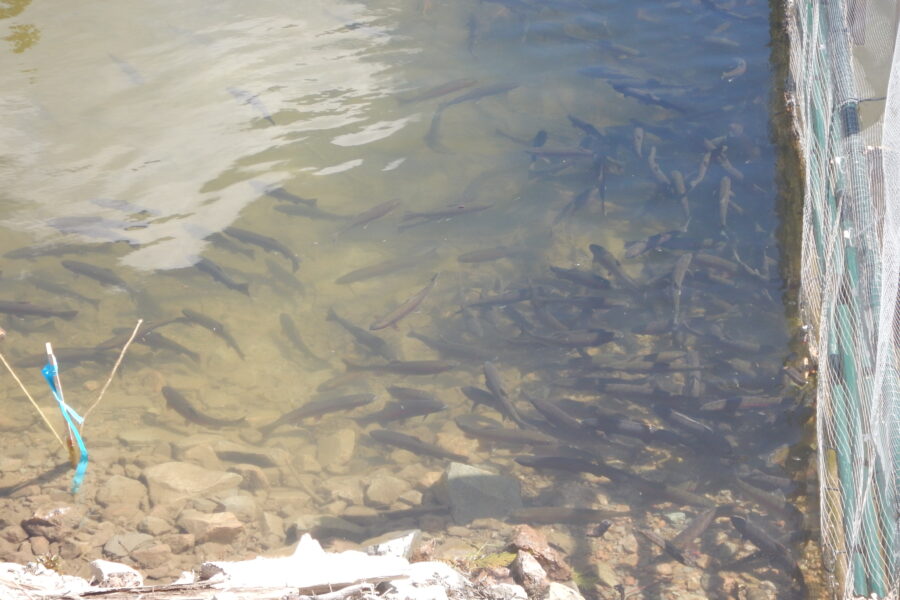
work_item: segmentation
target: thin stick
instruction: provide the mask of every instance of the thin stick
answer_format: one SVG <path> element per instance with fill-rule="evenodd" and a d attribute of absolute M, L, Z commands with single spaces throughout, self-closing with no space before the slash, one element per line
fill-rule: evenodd
<path fill-rule="evenodd" d="M 84 421 L 90 413 L 99 403 L 104 395 L 121 363 L 128 348 L 135 338 L 144 319 L 139 319 L 130 337 L 123 347 L 117 360 L 113 367 L 111 372 L 100 393 L 97 399 L 83 415 Z M 83 432 L 84 427 L 83 423 L 81 429 Z"/>
<path fill-rule="evenodd" d="M 45 423 L 59 442 L 64 450 L 68 450 L 66 444 L 49 421 L 39 406 L 27 390 L 10 365 L 2 354 L 0 354 L 0 359 L 27 397 L 39 414 Z"/>

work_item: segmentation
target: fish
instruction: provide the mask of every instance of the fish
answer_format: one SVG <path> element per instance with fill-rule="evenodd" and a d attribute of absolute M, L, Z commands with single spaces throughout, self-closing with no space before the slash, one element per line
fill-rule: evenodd
<path fill-rule="evenodd" d="M 461 415 L 455 418 L 456 426 L 469 436 L 480 439 L 507 444 L 516 444 L 546 446 L 557 445 L 556 440 L 539 432 L 528 430 L 506 428 L 499 422 L 485 416 L 471 415 Z"/>
<path fill-rule="evenodd" d="M 689 182 L 689 189 L 692 190 L 705 179 L 712 156 L 712 151 L 707 151 L 701 158 L 697 175 Z"/>
<path fill-rule="evenodd" d="M 343 359 L 345 364 L 349 370 L 361 370 L 391 373 L 403 375 L 432 375 L 441 373 L 455 369 L 459 366 L 458 363 L 442 360 L 421 360 L 403 361 L 397 360 L 391 361 L 386 364 L 366 364 L 356 363 L 347 359 Z"/>
<path fill-rule="evenodd" d="M 791 576 L 803 586 L 803 575 L 798 563 L 792 557 L 787 547 L 773 538 L 770 534 L 757 525 L 740 516 L 733 516 L 729 519 L 741 536 L 755 545 L 776 564 L 785 570 Z"/>
<path fill-rule="evenodd" d="M 506 83 L 498 83 L 478 87 L 440 104 L 434 113 L 429 130 L 425 137 L 426 144 L 433 150 L 440 152 L 446 152 L 440 141 L 440 135 L 439 130 L 443 112 L 450 107 L 464 102 L 475 101 L 479 100 L 485 97 L 502 94 L 518 87 L 518 84 Z"/>
<path fill-rule="evenodd" d="M 252 94 L 245 90 L 229 86 L 225 90 L 241 103 L 250 105 L 267 121 L 272 125 L 276 124 L 268 110 L 256 94 Z"/>
<path fill-rule="evenodd" d="M 326 320 L 338 323 L 342 327 L 351 334 L 360 345 L 364 346 L 373 352 L 389 361 L 397 360 L 397 355 L 384 339 L 362 328 L 355 325 L 337 314 L 332 306 L 328 312 Z"/>
<path fill-rule="evenodd" d="M 424 253 L 412 255 L 405 255 L 398 258 L 391 259 L 372 265 L 349 272 L 335 280 L 335 283 L 342 284 L 347 284 L 365 280 L 390 274 L 419 265 L 423 262 L 436 256 L 437 255 L 436 248 L 432 249 Z"/>
<path fill-rule="evenodd" d="M 477 263 L 493 261 L 513 256 L 521 251 L 505 246 L 497 246 L 497 247 L 475 250 L 462 254 L 457 257 L 458 262 L 463 263 Z"/>
<path fill-rule="evenodd" d="M 230 289 L 241 292 L 249 297 L 249 283 L 239 283 L 232 278 L 218 265 L 212 261 L 201 256 L 194 266 L 199 270 L 211 276 L 216 281 L 224 285 Z"/>
<path fill-rule="evenodd" d="M 330 220 L 345 220 L 345 216 L 325 211 L 314 205 L 292 204 L 280 204 L 274 206 L 274 210 L 293 216 L 300 216 L 313 219 Z"/>
<path fill-rule="evenodd" d="M 102 362 L 107 361 L 111 362 L 115 359 L 115 355 L 112 349 L 96 347 L 54 347 L 53 352 L 60 365 L 70 365 L 79 364 L 83 362 Z M 46 352 L 42 352 L 22 357 L 16 361 L 16 365 L 22 367 L 43 367 L 47 362 L 47 356 Z"/>
<path fill-rule="evenodd" d="M 237 419 L 225 419 L 214 417 L 201 413 L 193 406 L 188 401 L 181 392 L 169 386 L 162 387 L 162 393 L 166 401 L 167 406 L 189 421 L 196 424 L 214 428 L 243 426 L 246 422 L 246 418 L 242 417 Z"/>
<path fill-rule="evenodd" d="M 671 291 L 673 299 L 674 312 L 673 315 L 673 322 L 675 325 L 679 324 L 681 300 L 684 279 L 693 257 L 693 254 L 689 252 L 681 255 L 677 260 L 673 269 Z"/>
<path fill-rule="evenodd" d="M 625 251 L 624 256 L 629 259 L 638 257 L 650 251 L 665 247 L 668 242 L 675 240 L 680 236 L 681 231 L 673 230 L 652 235 L 643 240 L 628 242 L 625 243 Z"/>
<path fill-rule="evenodd" d="M 423 288 L 398 306 L 382 317 L 374 321 L 369 327 L 370 332 L 382 329 L 395 324 L 404 317 L 416 310 L 425 299 L 434 287 L 439 273 L 435 273 Z"/>
<path fill-rule="evenodd" d="M 631 290 L 637 290 L 638 286 L 636 282 L 626 273 L 617 259 L 607 250 L 603 247 L 597 244 L 590 244 L 589 249 L 593 256 L 593 263 L 599 263 L 625 287 Z"/>
<path fill-rule="evenodd" d="M 300 294 L 305 294 L 306 288 L 304 284 L 293 273 L 286 270 L 277 262 L 268 257 L 265 262 L 269 272 L 277 283 L 282 284 L 286 284 L 291 288 Z"/>
<path fill-rule="evenodd" d="M 476 84 L 477 80 L 470 78 L 460 78 L 429 88 L 395 97 L 400 104 L 408 104 L 436 98 L 450 94 L 470 87 Z"/>
<path fill-rule="evenodd" d="M 652 146 L 648 154 L 647 160 L 650 170 L 654 177 L 659 183 L 667 188 L 671 186 L 671 181 L 668 177 L 662 170 L 656 160 L 656 146 Z"/>
<path fill-rule="evenodd" d="M 731 185 L 731 178 L 726 175 L 721 178 L 718 195 L 719 199 L 719 212 L 720 224 L 724 229 L 727 225 L 727 218 L 729 206 L 731 203 L 731 199 L 733 196 Z"/>
<path fill-rule="evenodd" d="M 252 248 L 248 248 L 238 243 L 220 232 L 214 232 L 205 237 L 206 240 L 212 243 L 217 247 L 227 251 L 245 256 L 251 259 L 255 258 L 256 253 Z"/>
<path fill-rule="evenodd" d="M 67 286 L 57 283 L 51 279 L 47 279 L 43 276 L 31 278 L 31 283 L 36 287 L 41 290 L 55 295 L 67 297 L 89 304 L 95 308 L 99 307 L 100 301 L 96 299 L 90 298 L 81 294 Z"/>
<path fill-rule="evenodd" d="M 692 544 L 695 540 L 703 535 L 718 514 L 719 508 L 710 508 L 699 513 L 691 522 L 686 525 L 684 529 L 671 540 L 671 544 L 678 548 L 685 548 Z"/>
<path fill-rule="evenodd" d="M 539 335 L 532 333 L 525 333 L 528 337 L 536 340 L 546 345 L 571 348 L 575 348 L 596 347 L 604 345 L 620 337 L 616 332 L 599 329 L 593 329 L 591 330 L 566 330 L 553 332 L 547 335 Z"/>
<path fill-rule="evenodd" d="M 276 253 L 281 255 L 288 259 L 292 265 L 292 269 L 295 273 L 299 267 L 300 260 L 295 252 L 279 241 L 271 237 L 244 229 L 230 226 L 223 230 L 226 234 L 245 243 L 255 245 L 267 251 Z"/>
<path fill-rule="evenodd" d="M 554 275 L 559 278 L 587 288 L 602 290 L 606 290 L 611 288 L 611 282 L 607 279 L 589 271 L 585 271 L 577 269 L 566 269 L 550 265 L 549 268 Z"/>
<path fill-rule="evenodd" d="M 295 348 L 301 353 L 323 368 L 329 365 L 327 362 L 313 352 L 305 343 L 293 319 L 287 313 L 281 313 L 279 320 L 284 334 Z"/>
<path fill-rule="evenodd" d="M 465 360 L 475 360 L 480 361 L 495 359 L 495 354 L 477 345 L 447 341 L 447 340 L 430 337 L 414 331 L 410 331 L 407 336 L 421 341 L 428 346 L 443 355 L 458 358 Z"/>
<path fill-rule="evenodd" d="M 101 242 L 103 243 L 83 244 L 56 244 L 40 246 L 28 246 L 16 249 L 6 252 L 3 256 L 7 258 L 16 259 L 24 259 L 31 260 L 47 256 L 59 256 L 69 254 L 81 254 L 92 252 L 107 254 L 119 242 Z"/>
<path fill-rule="evenodd" d="M 491 208 L 494 204 L 457 204 L 444 209 L 439 209 L 431 211 L 407 211 L 401 219 L 405 222 L 399 226 L 403 229 L 418 225 L 432 221 L 449 219 L 459 215 L 480 212 Z"/>
<path fill-rule="evenodd" d="M 734 167 L 727 157 L 726 152 L 727 150 L 727 146 L 722 146 L 716 155 L 716 160 L 727 174 L 737 181 L 743 181 L 744 175 L 741 171 Z"/>
<path fill-rule="evenodd" d="M 77 274 L 85 276 L 107 285 L 121 288 L 133 296 L 136 292 L 123 279 L 110 269 L 75 260 L 62 260 L 62 265 L 67 269 Z"/>
<path fill-rule="evenodd" d="M 636 126 L 633 131 L 633 148 L 638 158 L 643 158 L 643 143 L 645 135 L 644 129 L 640 126 Z"/>
<path fill-rule="evenodd" d="M 140 333 L 135 339 L 135 341 L 156 349 L 165 349 L 187 357 L 196 362 L 200 362 L 200 355 L 177 342 L 155 331 L 145 331 Z"/>
<path fill-rule="evenodd" d="M 461 103 L 480 100 L 485 97 L 502 94 L 510 91 L 519 87 L 517 83 L 510 83 L 504 82 L 481 86 L 473 89 L 445 102 L 440 105 L 440 110 L 444 110 L 450 107 Z"/>
<path fill-rule="evenodd" d="M 4 301 L 0 300 L 0 313 L 22 316 L 58 317 L 67 320 L 71 320 L 78 314 L 78 310 L 71 310 L 48 307 L 32 304 L 28 302 Z"/>
<path fill-rule="evenodd" d="M 561 406 L 550 400 L 537 398 L 524 394 L 526 398 L 552 425 L 563 429 L 578 430 L 585 430 L 581 421 L 564 410 Z"/>
<path fill-rule="evenodd" d="M 486 386 L 503 408 L 502 413 L 511 419 L 521 427 L 525 428 L 529 427 L 515 407 L 504 384 L 501 376 L 495 365 L 490 361 L 483 362 L 483 371 Z"/>
<path fill-rule="evenodd" d="M 361 213 L 352 219 L 349 224 L 342 228 L 336 235 L 341 235 L 354 228 L 361 227 L 365 228 L 370 223 L 388 214 L 401 205 L 400 200 L 390 200 L 377 205 L 372 208 Z"/>
<path fill-rule="evenodd" d="M 698 567 L 697 562 L 691 557 L 685 554 L 684 550 L 654 532 L 638 528 L 634 528 L 634 530 L 656 545 L 663 549 L 668 555 L 685 565 L 693 567 Z"/>
<path fill-rule="evenodd" d="M 602 133 L 592 124 L 572 115 L 567 115 L 568 119 L 572 125 L 583 132 L 586 136 L 598 139 L 604 139 L 606 136 Z"/>
<path fill-rule="evenodd" d="M 134 66 L 110 53 L 108 53 L 108 56 L 134 85 L 142 85 L 145 81 L 143 77 Z"/>
<path fill-rule="evenodd" d="M 541 507 L 532 507 L 513 510 L 506 518 L 511 523 L 522 523 L 531 525 L 548 524 L 590 524 L 601 523 L 612 518 L 618 518 L 628 515 L 629 511 L 614 511 L 595 509 L 559 506 L 543 506 Z"/>
<path fill-rule="evenodd" d="M 294 204 L 299 204 L 311 207 L 315 207 L 317 203 L 317 199 L 313 199 L 301 197 L 286 190 L 282 187 L 275 185 L 269 185 L 256 180 L 250 182 L 254 189 L 260 193 L 267 195 L 279 200 L 290 202 Z"/>
<path fill-rule="evenodd" d="M 335 398 L 331 397 L 314 399 L 284 414 L 274 421 L 259 428 L 260 433 L 267 436 L 280 427 L 287 424 L 297 424 L 308 418 L 319 417 L 329 413 L 350 410 L 367 405 L 374 401 L 376 395 L 369 393 L 362 393 L 343 396 Z"/>
<path fill-rule="evenodd" d="M 242 360 L 246 357 L 237 342 L 221 322 L 191 309 L 183 309 L 182 313 L 187 320 L 197 324 L 209 330 L 226 342 L 227 345 L 235 351 Z"/>
<path fill-rule="evenodd" d="M 700 444 L 703 449 L 712 451 L 721 456 L 731 456 L 734 452 L 732 445 L 723 434 L 698 420 L 666 406 L 656 405 L 654 409 L 661 417 L 690 433 Z"/>
<path fill-rule="evenodd" d="M 662 98 L 653 92 L 620 82 L 614 82 L 610 84 L 613 88 L 624 96 L 636 99 L 644 103 L 653 105 L 683 113 L 689 112 L 684 107 Z"/>
<path fill-rule="evenodd" d="M 494 395 L 487 390 L 472 386 L 464 386 L 459 389 L 473 404 L 473 409 L 481 405 L 488 406 L 502 413 L 503 407 Z"/>
<path fill-rule="evenodd" d="M 438 445 L 429 443 L 413 436 L 390 430 L 380 429 L 369 431 L 369 436 L 378 442 L 403 449 L 419 455 L 426 455 L 442 459 L 446 459 L 457 462 L 468 464 L 469 460 L 466 456 L 448 451 Z"/>
<path fill-rule="evenodd" d="M 377 423 L 383 426 L 390 422 L 407 419 L 419 416 L 426 416 L 435 412 L 441 411 L 447 408 L 445 404 L 435 398 L 433 394 L 419 390 L 397 386 L 390 386 L 387 391 L 397 400 L 388 403 L 378 412 L 356 419 L 362 425 Z"/>
<path fill-rule="evenodd" d="M 722 73 L 721 78 L 730 82 L 746 73 L 747 69 L 747 62 L 742 58 L 736 58 L 737 63 L 735 67 Z"/>

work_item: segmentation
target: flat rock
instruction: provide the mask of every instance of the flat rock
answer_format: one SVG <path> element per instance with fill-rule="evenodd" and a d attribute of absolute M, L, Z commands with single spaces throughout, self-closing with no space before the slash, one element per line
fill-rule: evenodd
<path fill-rule="evenodd" d="M 343 428 L 321 437 L 317 441 L 317 460 L 322 467 L 333 472 L 342 471 L 344 466 L 352 459 L 356 448 L 357 434 L 355 429 Z"/>
<path fill-rule="evenodd" d="M 100 504 L 105 507 L 115 504 L 123 504 L 132 507 L 138 507 L 147 499 L 147 488 L 139 481 L 120 475 L 112 475 L 105 481 L 103 485 L 98 491 L 96 495 L 96 501 Z"/>
<path fill-rule="evenodd" d="M 237 487 L 242 483 L 242 478 L 239 474 L 220 471 L 209 470 L 193 464 L 182 462 L 168 462 L 147 467 L 142 474 L 148 486 L 150 500 L 154 505 L 202 496 L 228 489 Z"/>
<path fill-rule="evenodd" d="M 143 585 L 143 578 L 141 574 L 133 568 L 125 564 L 103 560 L 95 560 L 90 563 L 92 580 L 91 581 L 92 585 L 105 588 L 128 587 L 138 587 Z"/>
<path fill-rule="evenodd" d="M 228 512 L 210 513 L 210 514 L 187 508 L 178 519 L 178 525 L 194 536 L 197 544 L 212 542 L 227 544 L 233 541 L 244 530 L 244 526 L 233 513 Z"/>
<path fill-rule="evenodd" d="M 107 555 L 117 558 L 123 558 L 128 556 L 135 550 L 143 545 L 148 544 L 154 540 L 153 536 L 147 534 L 136 532 L 126 532 L 128 533 L 118 534 L 113 536 L 104 544 L 103 549 Z"/>
<path fill-rule="evenodd" d="M 447 470 L 442 480 L 442 491 L 450 508 L 453 520 L 458 524 L 466 524 L 478 518 L 502 518 L 523 507 L 519 482 L 516 478 L 497 474 L 464 464 L 453 462 Z"/>
<path fill-rule="evenodd" d="M 365 492 L 366 504 L 377 507 L 388 507 L 392 505 L 405 493 L 411 489 L 410 484 L 406 481 L 397 477 L 389 475 L 376 477 L 367 487 Z"/>

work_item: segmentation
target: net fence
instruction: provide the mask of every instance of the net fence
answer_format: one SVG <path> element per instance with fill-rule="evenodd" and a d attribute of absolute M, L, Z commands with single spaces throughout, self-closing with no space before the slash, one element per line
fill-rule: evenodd
<path fill-rule="evenodd" d="M 805 187 L 801 268 L 801 315 L 809 331 L 809 346 L 818 366 L 817 427 L 823 557 L 837 598 L 898 598 L 900 579 L 900 402 L 898 280 L 900 276 L 900 49 L 898 23 L 900 4 L 897 0 L 789 0 L 787 7 L 791 79 L 787 90 L 804 164 Z"/>

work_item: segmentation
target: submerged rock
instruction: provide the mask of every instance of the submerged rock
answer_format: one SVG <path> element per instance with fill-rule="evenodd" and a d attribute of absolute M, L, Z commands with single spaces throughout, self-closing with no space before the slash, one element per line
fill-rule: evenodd
<path fill-rule="evenodd" d="M 184 511 L 178 521 L 178 525 L 194 536 L 197 544 L 212 542 L 227 544 L 233 541 L 243 532 L 244 526 L 232 512 L 222 512 L 208 514 L 189 509 Z"/>
<path fill-rule="evenodd" d="M 466 524 L 476 519 L 485 517 L 502 518 L 523 506 L 519 481 L 513 477 L 495 474 L 482 469 L 454 462 L 446 471 L 440 485 L 440 492 L 450 507 L 452 518 L 458 524 Z"/>
<path fill-rule="evenodd" d="M 235 473 L 209 470 L 193 464 L 181 462 L 167 462 L 146 468 L 143 473 L 149 492 L 150 499 L 153 505 L 198 497 L 225 490 L 238 487 L 242 481 L 242 477 Z"/>

